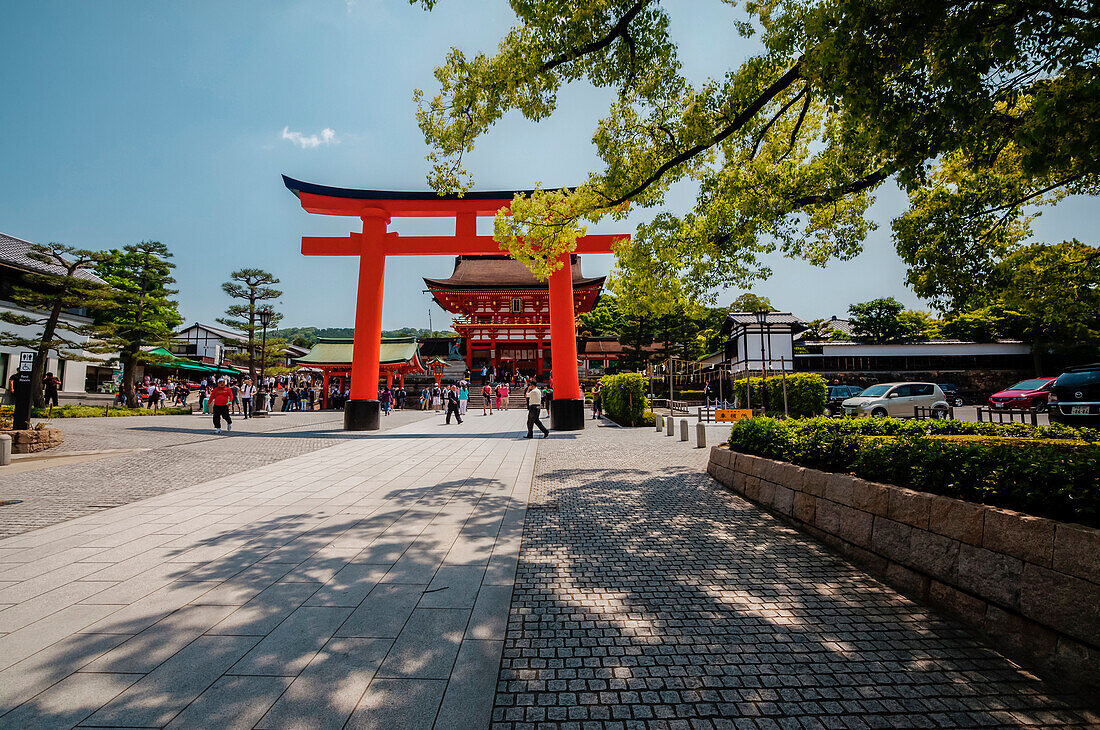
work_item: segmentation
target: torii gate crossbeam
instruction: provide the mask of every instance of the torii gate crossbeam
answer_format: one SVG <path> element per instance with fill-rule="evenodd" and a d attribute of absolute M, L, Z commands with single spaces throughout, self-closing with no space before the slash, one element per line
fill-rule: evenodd
<path fill-rule="evenodd" d="M 337 188 L 302 182 L 283 175 L 284 185 L 299 198 L 302 208 L 310 213 L 359 217 L 362 222 L 362 233 L 351 232 L 347 237 L 302 237 L 303 255 L 359 256 L 359 273 L 351 379 L 351 396 L 345 407 L 344 430 L 376 430 L 381 426 L 378 387 L 385 257 L 392 255 L 451 255 L 500 254 L 499 246 L 492 237 L 476 235 L 476 217 L 495 216 L 499 210 L 510 207 L 514 191 L 474 192 L 462 196 L 440 196 L 433 192 L 405 192 Z M 577 367 L 575 310 L 569 255 L 565 254 L 562 266 L 550 276 L 548 284 L 554 397 L 550 407 L 551 427 L 557 430 L 583 430 L 585 421 Z M 392 217 L 454 217 L 455 236 L 402 236 L 386 230 Z M 611 253 L 613 242 L 630 237 L 625 235 L 591 235 L 578 238 L 575 253 Z"/>

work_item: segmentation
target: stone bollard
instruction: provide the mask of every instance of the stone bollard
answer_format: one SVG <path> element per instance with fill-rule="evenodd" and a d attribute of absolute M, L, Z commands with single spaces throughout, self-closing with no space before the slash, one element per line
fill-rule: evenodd
<path fill-rule="evenodd" d="M 0 466 L 9 465 L 11 462 L 12 448 L 12 437 L 7 434 L 0 434 Z"/>
<path fill-rule="evenodd" d="M 689 439 L 688 431 L 689 429 L 688 421 L 685 419 L 681 419 L 680 424 L 680 441 L 687 442 Z"/>
<path fill-rule="evenodd" d="M 656 414 L 655 419 L 656 431 L 660 432 L 664 430 L 664 418 L 661 414 Z"/>
<path fill-rule="evenodd" d="M 705 425 L 702 421 L 696 424 L 696 448 L 706 448 L 706 430 Z"/>
<path fill-rule="evenodd" d="M 665 421 L 666 426 L 665 431 L 666 436 L 670 436 L 674 435 L 674 428 L 675 426 L 673 418 L 672 419 L 671 414 Z"/>

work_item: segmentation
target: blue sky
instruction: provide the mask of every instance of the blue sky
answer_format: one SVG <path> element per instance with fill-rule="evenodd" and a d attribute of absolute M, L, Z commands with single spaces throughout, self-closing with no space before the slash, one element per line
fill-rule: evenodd
<path fill-rule="evenodd" d="M 189 321 L 212 321 L 229 303 L 219 286 L 236 267 L 260 267 L 275 273 L 285 293 L 279 304 L 287 325 L 351 326 L 357 270 L 350 259 L 302 257 L 301 235 L 345 235 L 358 221 L 305 214 L 281 183 L 280 174 L 330 185 L 401 190 L 425 188 L 426 150 L 414 117 L 413 88 L 433 89 L 432 71 L 453 44 L 469 51 L 490 50 L 514 20 L 503 0 L 443 0 L 431 14 L 400 0 L 266 0 L 262 2 L 36 2 L 8 4 L 0 62 L 5 70 L 4 114 L 0 116 L 0 231 L 37 242 L 56 241 L 93 249 L 157 238 L 174 250 L 182 314 Z M 528 188 L 538 180 L 551 187 L 581 181 L 596 162 L 588 137 L 607 103 L 604 93 L 578 86 L 562 92 L 559 114 L 537 126 L 510 115 L 481 143 L 468 162 L 481 189 Z M 890 245 L 888 221 L 899 211 L 904 198 L 896 191 L 883 193 L 872 212 L 881 225 L 858 258 L 821 269 L 779 258 L 771 260 L 775 276 L 753 288 L 779 307 L 806 317 L 843 315 L 849 303 L 886 295 L 920 305 L 903 283 L 904 269 Z M 750 50 L 733 33 L 728 6 L 717 1 L 667 0 L 687 73 L 698 79 L 723 71 Z M 447 257 L 406 257 L 387 262 L 384 327 L 427 326 L 429 305 L 419 276 L 447 276 L 452 266 Z M 1039 239 L 1085 238 L 1100 209 L 1095 199 L 1070 199 L 1038 220 Z M 410 233 L 447 233 L 438 221 L 399 220 L 393 229 Z M 692 204 L 691 191 L 682 185 L 669 195 L 668 208 L 681 212 Z M 611 257 L 586 257 L 586 274 L 607 273 Z M 612 222 L 591 232 L 629 232 L 631 227 Z M 431 320 L 438 329 L 450 316 L 434 307 Z M 734 288 L 719 295 L 724 305 L 741 292 Z"/>

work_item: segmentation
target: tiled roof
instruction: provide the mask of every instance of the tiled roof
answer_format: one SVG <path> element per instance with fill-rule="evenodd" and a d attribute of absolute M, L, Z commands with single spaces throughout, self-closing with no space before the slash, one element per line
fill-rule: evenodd
<path fill-rule="evenodd" d="M 782 324 L 802 325 L 804 321 L 789 312 L 773 312 L 768 313 L 766 322 L 771 325 Z M 727 322 L 741 325 L 745 324 L 750 325 L 757 325 L 757 320 L 754 312 L 732 312 L 727 317 Z"/>
<path fill-rule="evenodd" d="M 61 275 L 65 275 L 66 270 L 58 265 L 44 263 L 27 255 L 32 251 L 33 243 L 0 232 L 0 265 L 5 265 L 31 272 Z M 106 283 L 93 272 L 82 268 L 76 272 L 75 277 L 101 283 Z"/>
<path fill-rule="evenodd" d="M 423 279 L 429 288 L 460 289 L 547 288 L 547 283 L 538 281 L 524 265 L 505 255 L 466 255 L 456 257 L 454 270 L 451 276 L 445 279 Z M 575 288 L 579 287 L 602 286 L 606 277 L 584 277 L 581 271 L 580 256 L 573 254 L 571 260 L 572 281 Z"/>
<path fill-rule="evenodd" d="M 321 338 L 306 355 L 295 359 L 298 364 L 305 365 L 319 364 L 330 365 L 352 364 L 353 340 L 350 338 Z M 380 349 L 380 365 L 408 364 L 421 371 L 421 364 L 418 356 L 416 339 L 412 337 L 397 337 L 393 338 L 382 338 Z"/>

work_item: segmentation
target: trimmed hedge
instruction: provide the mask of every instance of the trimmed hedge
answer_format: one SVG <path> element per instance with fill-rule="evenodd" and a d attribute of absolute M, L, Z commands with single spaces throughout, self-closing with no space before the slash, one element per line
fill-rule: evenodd
<path fill-rule="evenodd" d="M 35 418 L 48 419 L 96 417 L 152 416 L 157 415 L 191 415 L 191 409 L 171 408 L 160 408 L 155 411 L 145 408 L 109 407 L 109 413 L 106 407 L 67 404 L 51 408 L 31 408 L 31 416 Z M 0 418 L 11 419 L 14 411 L 14 406 L 0 407 Z"/>
<path fill-rule="evenodd" d="M 623 373 L 604 376 L 600 381 L 602 388 L 602 404 L 604 412 L 619 424 L 631 426 L 640 425 L 643 421 L 643 414 L 649 408 L 646 394 L 647 378 L 639 373 Z"/>
<path fill-rule="evenodd" d="M 1043 427 L 950 421 L 913 421 L 897 419 L 791 419 L 755 418 L 736 422 L 731 429 L 730 449 L 822 470 L 849 473 L 867 479 L 979 503 L 995 505 L 1035 515 L 1100 527 L 1100 431 L 1062 426 Z"/>
<path fill-rule="evenodd" d="M 825 377 L 815 373 L 793 373 L 786 376 L 786 385 L 788 413 L 791 417 L 801 418 L 821 416 L 824 412 L 828 394 L 828 386 Z M 765 387 L 769 409 L 767 414 L 779 416 L 783 415 L 783 376 L 771 376 L 766 379 Z M 734 381 L 734 394 L 742 408 L 748 402 L 755 408 L 761 404 L 761 385 L 764 379 L 759 377 L 750 378 L 751 401 L 746 399 L 746 378 Z"/>

